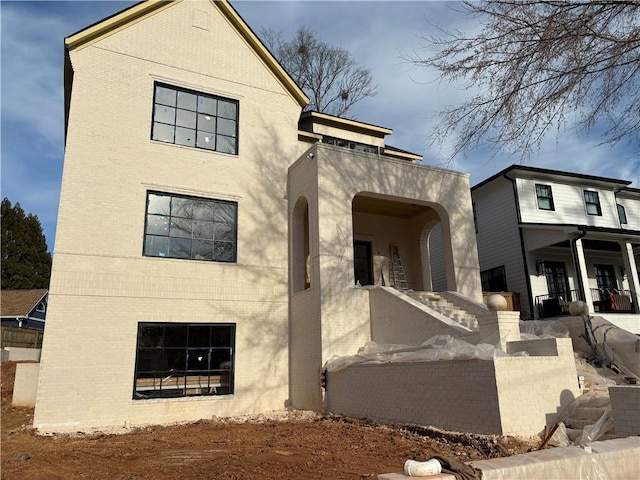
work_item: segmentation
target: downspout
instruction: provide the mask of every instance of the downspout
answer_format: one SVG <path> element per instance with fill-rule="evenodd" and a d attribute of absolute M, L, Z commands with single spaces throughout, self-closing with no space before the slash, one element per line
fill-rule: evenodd
<path fill-rule="evenodd" d="M 518 193 L 515 179 L 509 177 L 506 171 L 503 175 L 504 178 L 512 183 L 512 185 L 516 209 L 519 236 L 521 249 L 521 258 L 522 258 L 525 275 L 527 290 L 527 299 L 529 307 L 530 316 L 534 319 L 534 307 L 532 291 L 530 283 L 530 276 L 528 266 L 523 234 L 522 230 L 519 226 L 521 222 L 521 212 L 520 210 Z"/>
<path fill-rule="evenodd" d="M 580 300 L 586 301 L 587 298 L 584 289 L 582 275 L 581 271 L 579 267 L 579 263 L 576 244 L 578 240 L 582 239 L 588 233 L 584 227 L 580 229 L 581 233 L 575 237 L 570 241 L 572 254 L 578 287 Z"/>

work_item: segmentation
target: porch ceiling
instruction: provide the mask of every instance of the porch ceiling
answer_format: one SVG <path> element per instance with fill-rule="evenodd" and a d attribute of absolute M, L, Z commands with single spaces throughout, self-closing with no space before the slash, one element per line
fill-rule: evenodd
<path fill-rule="evenodd" d="M 381 198 L 371 197 L 363 195 L 359 195 L 354 198 L 352 206 L 354 212 L 373 214 L 387 216 L 403 218 L 408 219 L 427 211 L 432 211 L 433 209 L 429 207 L 408 202 L 402 202 Z"/>

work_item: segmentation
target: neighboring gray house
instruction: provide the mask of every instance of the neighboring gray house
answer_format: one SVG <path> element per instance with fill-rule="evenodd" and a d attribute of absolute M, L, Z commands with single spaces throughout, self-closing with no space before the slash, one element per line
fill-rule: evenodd
<path fill-rule="evenodd" d="M 1 322 L 2 326 L 10 326 L 22 328 L 30 328 L 40 330 L 44 329 L 48 297 L 48 289 L 34 289 L 32 290 L 4 290 L 0 291 L 0 306 Z"/>
<path fill-rule="evenodd" d="M 582 299 L 589 305 L 590 311 L 604 316 L 611 321 L 623 317 L 638 324 L 638 294 L 640 290 L 638 275 L 640 248 L 640 190 L 629 187 L 631 181 L 516 165 L 512 165 L 471 188 L 482 285 L 483 291 L 507 291 L 520 293 L 521 312 L 524 319 L 543 318 L 568 313 L 569 301 Z"/>

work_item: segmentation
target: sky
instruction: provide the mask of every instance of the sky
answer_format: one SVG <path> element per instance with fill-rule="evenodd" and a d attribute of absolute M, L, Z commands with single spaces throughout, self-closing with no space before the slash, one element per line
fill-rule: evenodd
<path fill-rule="evenodd" d="M 387 144 L 422 155 L 426 164 L 441 166 L 469 173 L 471 187 L 513 163 L 523 163 L 520 157 L 496 156 L 482 149 L 456 158 L 452 164 L 443 165 L 443 155 L 447 150 L 447 144 L 437 150 L 429 146 L 429 135 L 438 111 L 446 106 L 460 104 L 470 93 L 464 84 L 450 85 L 439 82 L 436 73 L 413 65 L 406 58 L 426 53 L 421 37 L 436 34 L 434 25 L 445 30 L 475 31 L 480 28 L 479 22 L 461 15 L 453 2 L 435 1 L 233 1 L 232 5 L 257 34 L 263 28 L 282 32 L 287 39 L 302 25 L 314 29 L 323 42 L 348 49 L 359 64 L 371 69 L 378 94 L 359 103 L 350 112 L 360 121 L 393 129 L 394 133 L 386 139 Z M 39 218 L 50 250 L 54 251 L 55 232 L 64 154 L 63 55 L 64 38 L 138 2 L 88 1 L 0 1 L 0 121 L 1 195 Z M 539 151 L 525 163 L 532 166 L 634 181 L 631 187 L 640 188 L 640 161 L 629 145 L 598 146 L 602 139 L 596 134 L 575 133 L 569 126 L 548 135 Z"/>

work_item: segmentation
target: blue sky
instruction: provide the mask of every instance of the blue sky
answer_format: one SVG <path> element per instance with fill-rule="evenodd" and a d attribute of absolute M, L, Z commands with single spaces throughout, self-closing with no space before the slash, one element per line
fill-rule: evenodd
<path fill-rule="evenodd" d="M 420 36 L 434 33 L 431 23 L 445 29 L 473 30 L 479 28 L 477 21 L 472 23 L 455 11 L 453 3 L 432 1 L 393 2 L 389 1 L 335 1 L 327 2 L 299 1 L 232 1 L 233 6 L 256 33 L 263 27 L 283 32 L 287 37 L 302 25 L 315 29 L 321 39 L 330 44 L 347 48 L 361 65 L 371 68 L 378 91 L 377 95 L 356 105 L 352 113 L 361 121 L 392 128 L 395 133 L 386 140 L 391 145 L 424 155 L 426 164 L 441 165 L 440 152 L 427 149 L 428 135 L 434 121 L 433 116 L 441 107 L 462 101 L 470 93 L 460 86 L 447 86 L 439 84 L 434 73 L 414 66 L 402 59 L 422 51 Z M 1 90 L 1 194 L 39 217 L 50 249 L 53 249 L 64 153 L 63 66 L 63 38 L 76 32 L 137 2 L 87 1 L 5 1 L 0 2 Z M 550 134 L 538 154 L 528 161 L 529 165 L 634 181 L 633 187 L 640 188 L 640 161 L 627 144 L 621 144 L 613 148 L 597 145 L 601 140 L 597 133 L 589 135 L 577 134 L 568 128 Z M 520 162 L 519 158 L 499 156 L 492 158 L 488 152 L 478 151 L 457 159 L 449 168 L 469 173 L 471 186 L 511 164 Z"/>

